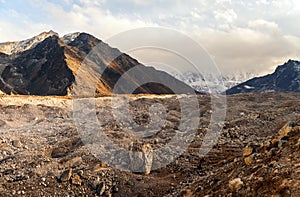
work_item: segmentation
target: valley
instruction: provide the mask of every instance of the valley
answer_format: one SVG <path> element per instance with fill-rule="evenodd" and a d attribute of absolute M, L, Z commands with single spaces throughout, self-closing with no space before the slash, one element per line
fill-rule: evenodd
<path fill-rule="evenodd" d="M 156 169 L 154 165 L 148 174 L 132 172 L 113 167 L 89 152 L 89 144 L 83 143 L 82 138 L 74 122 L 71 98 L 55 97 L 20 96 L 0 96 L 1 111 L 0 116 L 1 123 L 0 130 L 0 195 L 9 196 L 21 195 L 27 196 L 124 196 L 125 192 L 129 196 L 245 196 L 250 194 L 257 196 L 299 196 L 300 192 L 300 121 L 300 93 L 250 93 L 227 96 L 227 111 L 226 118 L 217 142 L 205 156 L 199 156 L 199 150 L 203 146 L 202 141 L 206 133 L 211 114 L 210 95 L 198 95 L 200 114 L 199 127 L 192 141 L 182 155 L 170 161 L 167 166 Z M 159 132 L 149 137 L 144 138 L 127 132 L 125 127 L 112 120 L 111 111 L 111 97 L 102 97 L 95 99 L 97 118 L 102 124 L 104 134 L 117 145 L 129 149 L 131 141 L 147 143 L 154 149 L 167 144 L 173 136 L 181 117 L 180 108 L 177 96 L 135 95 L 130 98 L 130 111 L 135 122 L 139 124 L 145 124 L 149 122 L 149 112 L 147 106 L 157 103 L 163 104 L 167 112 L 165 122 Z"/>

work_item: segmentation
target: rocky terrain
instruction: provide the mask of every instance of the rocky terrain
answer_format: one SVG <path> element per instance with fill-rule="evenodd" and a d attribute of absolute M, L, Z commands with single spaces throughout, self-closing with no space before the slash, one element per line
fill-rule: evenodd
<path fill-rule="evenodd" d="M 210 152 L 201 158 L 198 153 L 207 130 L 212 112 L 210 96 L 206 95 L 197 95 L 200 108 L 200 123 L 195 136 L 185 152 L 166 166 L 155 170 L 150 161 L 143 172 L 136 173 L 128 170 L 121 170 L 112 166 L 91 154 L 88 148 L 89 144 L 84 143 L 74 123 L 71 98 L 64 97 L 0 96 L 0 196 L 7 196 L 275 196 L 300 196 L 300 93 L 266 93 L 254 94 L 250 93 L 227 96 L 227 113 L 219 139 Z M 140 150 L 155 149 L 168 143 L 178 129 L 178 125 L 181 118 L 181 111 L 177 96 L 137 95 L 130 98 L 130 112 L 135 122 L 141 125 L 149 122 L 149 106 L 158 102 L 166 108 L 166 119 L 160 131 L 153 135 L 142 137 L 135 133 L 127 133 L 125 126 L 114 121 L 111 115 L 111 97 L 100 97 L 95 100 L 97 119 L 102 122 L 105 134 L 118 145 L 130 150 L 135 149 L 131 142 L 144 143 Z M 131 158 L 151 160 L 151 158 L 136 155 Z M 190 113 L 194 112 L 193 106 L 189 106 Z"/>

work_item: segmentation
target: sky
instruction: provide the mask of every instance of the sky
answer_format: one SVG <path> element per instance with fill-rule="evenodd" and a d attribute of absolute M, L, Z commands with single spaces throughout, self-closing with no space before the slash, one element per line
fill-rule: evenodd
<path fill-rule="evenodd" d="M 191 0 L 185 1 L 179 0 L 55 0 L 0 0 L 0 42 L 23 40 L 34 36 L 44 31 L 52 30 L 62 35 L 73 32 L 87 32 L 103 40 L 124 31 L 142 27 L 160 27 L 173 29 L 187 35 L 204 47 L 208 52 L 222 72 L 254 72 L 259 74 L 272 73 L 276 66 L 284 63 L 289 59 L 300 59 L 300 1 L 296 0 Z M 140 60 L 147 54 L 143 53 L 130 54 Z"/>

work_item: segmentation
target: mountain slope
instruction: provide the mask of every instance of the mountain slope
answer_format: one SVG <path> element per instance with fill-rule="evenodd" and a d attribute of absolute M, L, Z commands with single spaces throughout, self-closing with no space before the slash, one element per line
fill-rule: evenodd
<path fill-rule="evenodd" d="M 2 77 L 5 82 L 13 87 L 13 92 L 17 94 L 49 95 L 67 95 L 67 89 L 75 79 L 71 71 L 68 67 L 64 59 L 64 51 L 63 47 L 59 43 L 58 37 L 52 36 L 47 38 L 42 42 L 38 44 L 35 48 L 28 50 L 20 54 L 12 59 L 11 64 L 6 67 L 2 73 Z"/>
<path fill-rule="evenodd" d="M 41 34 L 31 39 L 24 41 L 17 42 L 13 45 L 2 44 L 0 50 L 0 66 L 1 70 L 0 86 L 0 90 L 6 93 L 40 95 L 65 95 L 71 91 L 75 95 L 84 95 L 88 94 L 86 86 L 93 85 L 96 93 L 105 95 L 115 93 L 129 94 L 130 93 L 146 93 L 165 94 L 174 93 L 171 89 L 159 83 L 151 83 L 152 81 L 165 82 L 176 88 L 177 93 L 189 93 L 193 90 L 187 85 L 164 72 L 142 65 L 136 60 L 103 42 L 93 36 L 86 33 L 79 33 L 69 34 L 61 38 L 59 38 L 57 33 L 50 31 L 51 32 Z M 116 91 L 114 88 L 121 76 L 126 78 L 124 83 L 120 83 Z M 137 86 L 135 90 L 128 92 L 128 86 Z M 132 74 L 123 74 L 134 68 L 135 72 Z M 89 57 L 91 50 L 98 52 Z M 150 83 L 141 84 L 141 79 Z M 9 48 L 8 46 L 12 47 L 6 51 L 2 48 Z M 84 64 L 81 62 L 89 62 L 89 64 Z M 21 48 L 15 46 L 19 46 L 23 43 Z"/>
<path fill-rule="evenodd" d="M 289 61 L 282 65 L 277 67 L 274 73 L 265 76 L 259 77 L 254 78 L 247 81 L 231 88 L 226 91 L 226 94 L 234 94 L 252 92 L 300 92 L 300 63 L 299 61 L 289 60 Z"/>

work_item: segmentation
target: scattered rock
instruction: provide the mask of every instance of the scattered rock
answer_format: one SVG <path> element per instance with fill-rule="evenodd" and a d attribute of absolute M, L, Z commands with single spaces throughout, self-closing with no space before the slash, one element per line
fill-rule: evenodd
<path fill-rule="evenodd" d="M 61 164 L 62 162 L 61 168 L 73 167 L 71 168 L 73 168 L 80 165 L 82 162 L 82 158 L 80 157 L 75 157 L 71 159 L 66 161 L 62 161 Z"/>
<path fill-rule="evenodd" d="M 104 163 L 100 163 L 102 164 L 97 164 L 93 166 L 92 165 L 91 171 L 95 173 L 95 172 L 99 172 L 107 168 L 107 165 Z"/>
<path fill-rule="evenodd" d="M 249 146 L 248 146 L 244 149 L 243 154 L 243 156 L 246 157 L 252 154 L 253 150 L 253 148 Z"/>
<path fill-rule="evenodd" d="M 109 191 L 105 191 L 104 194 L 105 197 L 112 197 L 112 195 Z"/>
<path fill-rule="evenodd" d="M 79 175 L 78 174 L 74 174 L 76 175 L 73 175 L 71 181 L 73 185 L 79 185 L 79 187 L 82 183 L 82 181 Z"/>
<path fill-rule="evenodd" d="M 283 189 L 289 186 L 289 180 L 288 179 L 284 179 L 279 187 L 279 189 Z"/>
<path fill-rule="evenodd" d="M 150 174 L 151 169 L 153 160 L 153 150 L 150 144 L 146 144 L 132 143 L 130 147 L 129 148 L 130 152 L 129 153 L 130 162 L 131 166 L 130 166 L 132 171 L 135 172 L 142 172 L 147 175 Z"/>
<path fill-rule="evenodd" d="M 13 140 L 12 143 L 13 146 L 17 148 L 21 148 L 22 146 L 22 144 L 20 140 Z"/>
<path fill-rule="evenodd" d="M 288 122 L 287 124 L 282 127 L 279 131 L 279 137 L 281 138 L 287 136 L 291 131 L 295 125 L 296 124 L 292 122 Z"/>
<path fill-rule="evenodd" d="M 228 125 L 221 131 L 227 135 L 220 135 L 217 142 L 204 157 L 199 157 L 199 150 L 203 147 L 202 140 L 208 131 L 210 116 L 205 115 L 207 108 L 201 116 L 201 124 L 198 131 L 186 151 L 174 160 L 168 159 L 172 162 L 163 168 L 156 168 L 157 164 L 152 161 L 162 162 L 168 158 L 168 154 L 158 155 L 162 158 L 152 158 L 152 151 L 162 147 L 169 143 L 177 129 L 172 129 L 158 131 L 153 138 L 140 138 L 123 131 L 124 125 L 112 128 L 109 123 L 105 128 L 106 135 L 122 148 L 132 150 L 130 155 L 115 155 L 108 160 L 96 157 L 85 147 L 81 146 L 78 133 L 72 119 L 53 119 L 53 114 L 57 113 L 53 107 L 38 106 L 44 110 L 48 119 L 39 112 L 41 117 L 44 121 L 29 128 L 7 129 L 2 128 L 0 140 L 2 144 L 0 152 L 0 196 L 101 196 L 121 195 L 134 196 L 234 196 L 289 196 L 298 195 L 300 186 L 298 179 L 300 172 L 299 152 L 300 148 L 300 135 L 298 126 L 290 125 L 291 129 L 282 129 L 281 138 L 278 130 L 283 124 L 282 120 L 289 118 L 294 121 L 300 117 L 300 93 L 294 101 L 285 99 L 277 103 L 278 99 L 274 99 L 274 109 L 267 104 L 261 105 L 259 99 L 265 100 L 266 97 L 262 98 L 251 95 L 253 102 L 249 101 L 249 95 L 240 95 L 236 97 L 229 97 L 229 111 L 226 121 Z M 121 162 L 120 167 L 124 167 L 128 162 L 132 170 L 147 174 L 154 169 L 150 176 L 146 176 L 115 168 L 113 164 L 126 157 L 125 164 Z M 257 113 L 267 114 L 277 119 L 269 122 L 256 118 Z M 105 110 L 98 118 L 108 122 L 112 122 Z M 12 145 L 12 139 L 18 139 L 23 143 L 20 149 Z M 10 112 L 2 113 L 5 107 L 1 106 L 0 111 L 0 119 L 4 119 Z M 142 116 L 149 111 L 140 104 Z M 245 114 L 242 118 L 238 116 L 241 105 Z M 11 107 L 8 110 L 21 112 L 21 108 Z M 209 99 L 200 101 L 204 107 Z M 256 110 L 251 110 L 249 106 L 257 106 Z M 116 133 L 121 133 L 120 137 L 114 137 Z M 101 162 L 108 162 L 109 167 Z M 245 99 L 239 103 L 241 97 Z M 167 98 L 163 102 L 170 102 Z M 174 150 L 168 150 L 164 152 L 171 152 Z M 27 144 L 29 149 L 24 149 Z M 292 94 L 288 98 L 294 98 Z M 99 152 L 102 148 L 100 143 Z"/>
<path fill-rule="evenodd" d="M 60 181 L 63 182 L 69 181 L 72 175 L 72 168 L 71 168 L 67 170 L 66 170 L 62 173 L 60 177 Z"/>
<path fill-rule="evenodd" d="M 253 163 L 254 161 L 254 159 L 250 156 L 245 158 L 244 157 L 244 161 L 246 165 L 249 165 Z"/>
<path fill-rule="evenodd" d="M 101 196 L 102 195 L 104 194 L 105 190 L 105 184 L 106 183 L 102 182 L 97 186 L 96 193 Z"/>
<path fill-rule="evenodd" d="M 0 140 L 0 148 L 3 147 L 4 143 L 4 142 L 1 138 Z"/>
<path fill-rule="evenodd" d="M 116 185 L 114 187 L 113 185 L 112 191 L 116 193 L 120 190 L 119 189 Z"/>
<path fill-rule="evenodd" d="M 238 190 L 242 187 L 243 187 L 244 184 L 240 178 L 236 178 L 230 181 L 228 187 L 229 185 L 229 188 L 233 191 Z"/>
<path fill-rule="evenodd" d="M 51 156 L 53 158 L 58 158 L 63 157 L 67 155 L 73 151 L 77 148 L 83 145 L 81 139 L 78 137 L 73 137 L 61 142 L 55 147 L 52 149 Z"/>
<path fill-rule="evenodd" d="M 6 122 L 0 119 L 0 127 L 4 127 L 2 126 L 6 125 Z M 0 94 L 1 96 L 1 92 L 0 90 Z"/>

